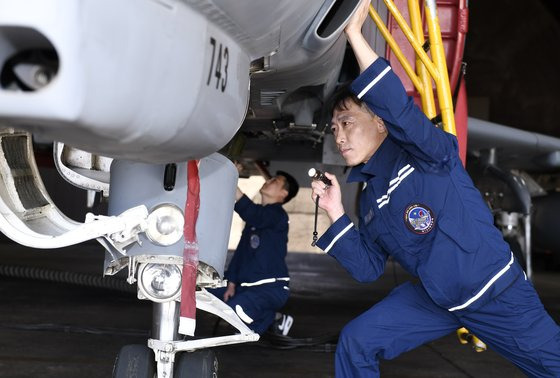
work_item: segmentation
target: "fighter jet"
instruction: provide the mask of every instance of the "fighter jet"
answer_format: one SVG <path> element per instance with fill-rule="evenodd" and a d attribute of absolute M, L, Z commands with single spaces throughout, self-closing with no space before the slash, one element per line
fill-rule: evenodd
<path fill-rule="evenodd" d="M 241 2 L 221 0 L 0 0 L 0 231 L 22 245 L 49 250 L 96 239 L 105 249 L 104 275 L 125 271 L 129 284 L 137 286 L 138 298 L 154 302 L 154 330 L 146 346 L 124 346 L 116 360 L 115 377 L 131 377 L 130 366 L 140 367 L 139 376 L 187 376 L 195 364 L 207 366 L 206 376 L 212 376 L 216 358 L 213 352 L 197 356 L 193 351 L 220 345 L 255 341 L 259 338 L 225 304 L 204 289 L 222 285 L 238 173 L 230 159 L 249 161 L 288 161 L 313 165 L 343 174 L 345 166 L 336 156 L 324 107 L 337 86 L 355 76 L 356 71 L 342 31 L 359 0 L 248 0 Z M 52 143 L 57 170 L 64 179 L 78 187 L 108 198 L 108 215 L 88 213 L 83 222 L 72 221 L 57 208 L 42 183 L 33 154 L 33 143 Z M 460 72 L 468 10 L 465 0 L 441 3 L 452 29 L 442 32 L 448 50 L 450 91 L 460 93 L 462 80 Z M 196 326 L 195 308 L 216 314 L 238 330 L 238 334 L 206 339 L 184 339 L 181 335 L 192 335 Z M 364 30 L 377 52 L 390 60 L 414 97 L 414 89 L 373 21 Z M 459 140 L 466 157 L 467 122 L 466 109 L 457 101 L 455 114 Z M 389 15 L 384 1 L 375 0 L 371 3 L 393 36 L 399 27 Z M 522 231 L 515 231 L 515 239 L 522 238 L 523 255 L 526 259 L 529 221 Z M 471 156 L 486 156 L 486 149 L 478 145 L 472 128 Z M 528 192 L 524 183 L 517 192 L 522 199 Z M 517 175 L 507 173 L 504 180 L 518 182 Z M 397 1 L 399 10 L 405 11 L 407 2 Z M 556 139 L 550 152 L 560 150 Z M 353 203 L 356 190 L 345 199 Z M 465 110 L 460 120 L 456 109 Z M 526 205 L 520 216 L 528 217 Z M 136 366 L 129 361 L 143 361 Z M 425 1 L 435 7 L 436 1 Z"/>
<path fill-rule="evenodd" d="M 128 283 L 137 285 L 139 298 L 154 302 L 154 330 L 145 347 L 125 346 L 118 357 L 114 376 L 130 376 L 131 361 L 144 361 L 140 373 L 147 377 L 156 370 L 158 377 L 186 376 L 196 362 L 210 367 L 207 372 L 211 377 L 215 356 L 209 353 L 197 359 L 189 352 L 213 346 L 258 340 L 258 335 L 251 331 L 228 306 L 204 289 L 222 284 L 238 172 L 231 161 L 219 152 L 237 133 L 245 119 L 256 118 L 281 121 L 290 114 L 302 135 L 322 142 L 313 125 L 317 113 L 338 82 L 346 48 L 343 27 L 359 1 L 247 1 L 242 4 L 230 1 L 136 0 L 101 1 L 97 0 L 0 0 L 0 167 L 1 173 L 0 230 L 16 242 L 33 248 L 52 249 L 97 239 L 106 250 L 104 274 L 113 275 L 125 269 Z M 83 222 L 73 221 L 57 209 L 42 182 L 33 156 L 33 141 L 52 142 L 56 165 L 61 175 L 76 186 L 109 197 L 108 215 L 89 213 Z M 216 314 L 238 329 L 238 334 L 206 339 L 184 339 L 180 334 L 193 335 L 196 325 L 195 308 Z M 278 121 L 277 130 L 287 128 Z"/>

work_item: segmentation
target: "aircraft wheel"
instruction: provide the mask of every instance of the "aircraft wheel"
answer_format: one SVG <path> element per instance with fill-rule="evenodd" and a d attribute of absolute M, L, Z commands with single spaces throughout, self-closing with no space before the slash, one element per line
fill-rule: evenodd
<path fill-rule="evenodd" d="M 214 351 L 210 349 L 204 349 L 191 352 L 183 352 L 176 355 L 174 370 L 174 377 L 177 378 L 195 377 L 206 378 L 218 378 L 218 360 Z"/>
<path fill-rule="evenodd" d="M 156 373 L 154 354 L 152 350 L 145 345 L 135 344 L 133 345 L 125 345 L 119 352 L 115 361 L 113 372 L 113 378 L 154 378 Z"/>

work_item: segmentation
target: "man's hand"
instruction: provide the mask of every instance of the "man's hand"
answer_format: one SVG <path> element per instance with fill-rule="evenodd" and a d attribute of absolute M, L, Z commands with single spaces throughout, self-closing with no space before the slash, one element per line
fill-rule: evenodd
<path fill-rule="evenodd" d="M 325 172 L 326 177 L 332 181 L 332 185 L 328 186 L 321 181 L 315 180 L 311 182 L 312 192 L 312 198 L 315 203 L 317 196 L 319 197 L 319 207 L 326 211 L 331 221 L 334 222 L 344 214 L 344 209 L 342 204 L 340 186 L 335 175 Z"/>
<path fill-rule="evenodd" d="M 353 14 L 345 28 L 345 32 L 348 40 L 353 50 L 360 68 L 360 74 L 368 67 L 378 58 L 378 56 L 371 47 L 362 34 L 362 27 L 365 21 L 368 16 L 371 0 L 361 0 L 359 5 L 354 14 Z"/>
<path fill-rule="evenodd" d="M 372 0 L 362 0 L 358 8 L 354 14 L 353 14 L 345 28 L 345 32 L 347 35 L 356 34 L 361 34 L 361 30 L 366 18 L 367 18 L 369 11 L 369 7 Z"/>
<path fill-rule="evenodd" d="M 231 282 L 228 282 L 228 285 L 223 297 L 224 302 L 227 302 L 231 297 L 235 295 L 235 283 Z"/>

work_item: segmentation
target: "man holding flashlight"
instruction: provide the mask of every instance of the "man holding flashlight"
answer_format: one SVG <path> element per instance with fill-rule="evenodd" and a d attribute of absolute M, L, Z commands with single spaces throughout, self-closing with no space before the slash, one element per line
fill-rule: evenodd
<path fill-rule="evenodd" d="M 360 226 L 357 230 L 343 209 L 339 184 L 335 176 L 325 173 L 332 186 L 316 180 L 312 182 L 313 200 L 319 197 L 319 206 L 325 210 L 333 223 L 316 244 L 332 256 L 358 281 L 372 282 L 383 273 L 387 259 L 390 255 L 421 282 L 416 284 L 406 283 L 396 288 L 383 300 L 349 323 L 341 333 L 335 359 L 337 377 L 379 377 L 379 358 L 391 359 L 406 351 L 465 327 L 496 351 L 514 363 L 529 376 L 560 376 L 560 328 L 546 312 L 537 295 L 493 221 L 491 213 L 463 167 L 458 154 L 457 140 L 454 136 L 436 128 L 406 95 L 403 86 L 386 61 L 377 56 L 362 35 L 361 28 L 368 13 L 369 1 L 363 1 L 344 31 L 360 66 L 361 75 L 345 90 L 340 91 L 334 100 L 331 124 L 337 147 L 348 165 L 354 166 L 347 180 L 366 183 L 360 199 Z"/>

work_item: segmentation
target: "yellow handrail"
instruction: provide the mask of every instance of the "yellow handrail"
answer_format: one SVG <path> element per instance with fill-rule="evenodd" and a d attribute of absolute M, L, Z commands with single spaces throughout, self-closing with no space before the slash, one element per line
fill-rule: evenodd
<path fill-rule="evenodd" d="M 418 55 L 416 57 L 416 71 L 422 83 L 424 90 L 420 96 L 423 109 L 428 118 L 432 119 L 437 116 L 436 110 L 431 77 L 429 75 L 426 68 L 422 63 L 422 62 Z M 415 36 L 420 44 L 424 46 L 425 39 L 421 20 L 421 16 L 419 4 L 417 0 L 408 0 L 408 5 L 412 30 L 413 30 Z"/>
<path fill-rule="evenodd" d="M 422 95 L 424 91 L 421 80 L 417 76 L 402 52 L 398 44 L 394 39 L 378 14 L 370 4 L 369 13 L 371 18 L 373 19 L 382 35 L 387 42 L 406 72 L 418 92 Z"/>
<path fill-rule="evenodd" d="M 372 5 L 369 8 L 369 14 L 410 78 L 421 97 L 423 109 L 426 115 L 431 119 L 435 114 L 435 106 L 431 89 L 431 82 L 427 76 L 426 69 L 435 82 L 444 130 L 456 135 L 453 107 L 444 51 L 436 8 L 435 0 L 426 0 L 426 12 L 431 53 L 433 57 L 433 63 L 423 49 L 423 33 L 421 25 L 421 18 L 417 0 L 409 0 L 409 10 L 415 32 L 413 32 L 392 0 L 384 0 L 385 4 L 411 45 L 414 49 L 417 57 L 416 64 L 420 77 L 415 73 L 394 39 Z M 416 1 L 416 6 L 410 3 Z M 430 96 L 433 101 L 430 103 Z"/>
<path fill-rule="evenodd" d="M 440 73 L 439 80 L 436 80 L 436 87 L 440 109 L 442 115 L 442 119 L 445 131 L 456 135 L 455 123 L 452 98 L 451 93 L 447 68 L 445 53 L 441 36 L 439 21 L 437 14 L 435 0 L 426 0 L 426 16 L 428 28 L 429 40 L 430 40 L 432 57 L 436 66 Z"/>

